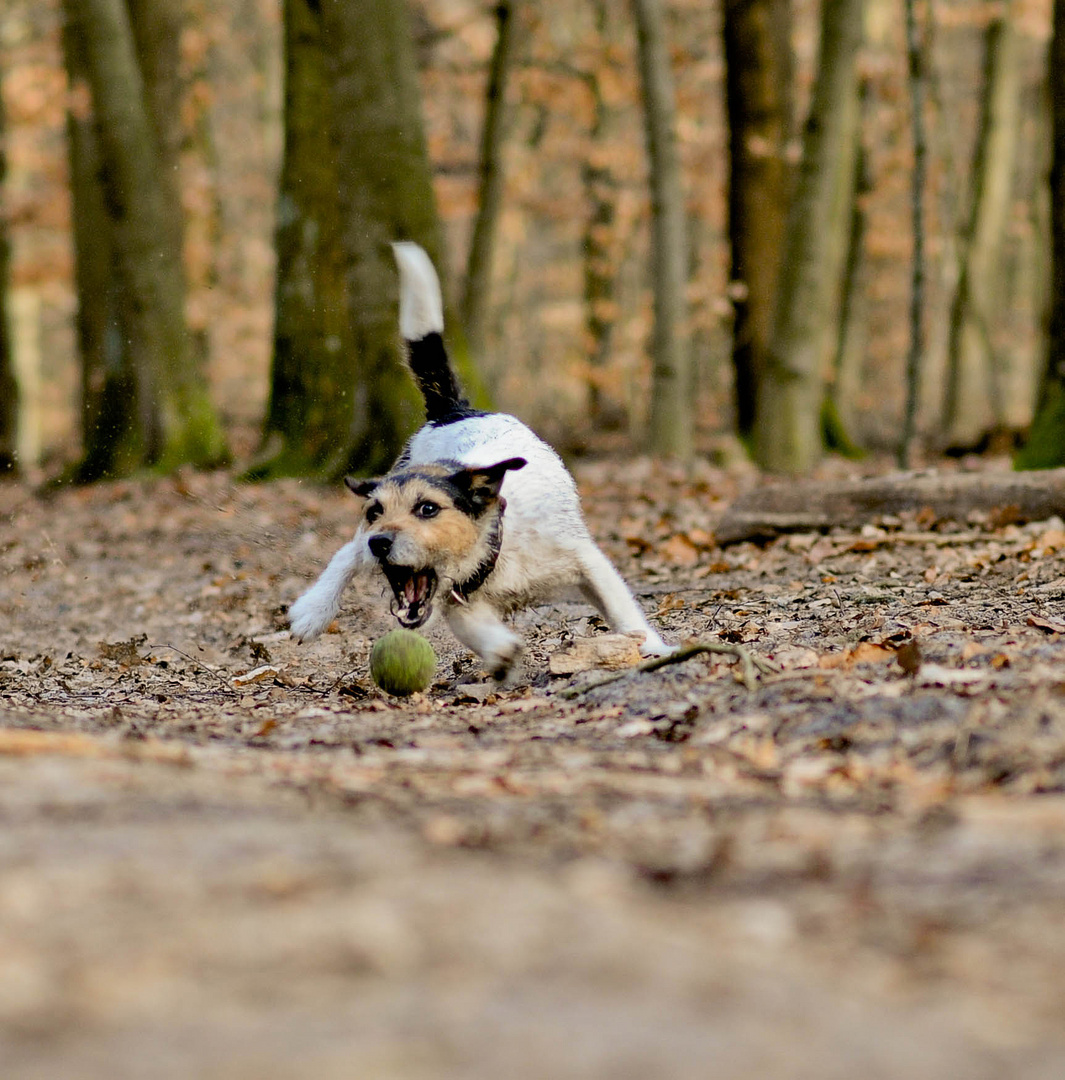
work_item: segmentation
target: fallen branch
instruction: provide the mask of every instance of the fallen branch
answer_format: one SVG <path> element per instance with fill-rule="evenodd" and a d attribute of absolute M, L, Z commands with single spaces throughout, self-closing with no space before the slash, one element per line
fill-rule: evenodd
<path fill-rule="evenodd" d="M 759 674 L 776 674 L 781 670 L 776 664 L 751 652 L 742 645 L 722 642 L 692 642 L 667 655 L 651 658 L 623 671 L 613 673 L 595 681 L 578 687 L 571 687 L 559 692 L 559 697 L 570 700 L 635 673 L 651 672 L 667 666 L 684 662 L 700 654 L 730 655 L 741 663 L 741 680 L 749 691 L 757 684 Z"/>
<path fill-rule="evenodd" d="M 1000 519 L 997 523 L 1035 521 L 1065 514 L 1065 469 L 1025 472 L 968 473 L 910 472 L 853 481 L 829 482 L 794 482 L 756 489 L 736 499 L 715 528 L 716 539 L 722 546 L 746 540 L 771 538 L 786 532 L 826 529 L 833 527 L 856 528 L 878 516 L 929 511 L 936 520 L 966 521 L 974 511 Z"/>

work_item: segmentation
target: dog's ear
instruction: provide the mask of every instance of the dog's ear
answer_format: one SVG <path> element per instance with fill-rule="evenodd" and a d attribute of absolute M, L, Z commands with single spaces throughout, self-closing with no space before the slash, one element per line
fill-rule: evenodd
<path fill-rule="evenodd" d="M 356 495 L 367 499 L 374 491 L 377 487 L 379 483 L 378 479 L 372 479 L 358 478 L 349 476 L 345 478 L 345 485 Z"/>
<path fill-rule="evenodd" d="M 487 467 L 463 469 L 451 475 L 448 480 L 468 499 L 475 516 L 487 508 L 490 503 L 498 498 L 503 479 L 508 471 L 522 469 L 527 463 L 525 458 L 515 457 Z"/>

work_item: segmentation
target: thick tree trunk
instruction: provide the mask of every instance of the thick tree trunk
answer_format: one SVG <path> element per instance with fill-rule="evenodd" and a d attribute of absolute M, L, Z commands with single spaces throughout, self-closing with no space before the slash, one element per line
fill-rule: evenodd
<path fill-rule="evenodd" d="M 142 463 L 166 469 L 185 462 L 203 465 L 215 464 L 225 456 L 224 440 L 201 376 L 184 319 L 184 276 L 180 243 L 180 220 L 173 182 L 164 176 L 163 156 L 152 120 L 130 19 L 124 0 L 68 0 L 67 18 L 77 25 L 106 182 L 106 204 L 115 259 L 115 280 L 122 297 L 121 318 L 129 346 L 135 398 L 136 452 L 113 464 L 126 468 Z M 146 0 L 138 0 L 140 15 L 155 29 L 160 25 Z M 174 40 L 164 41 L 154 29 L 145 36 L 149 47 L 177 47 Z"/>
<path fill-rule="evenodd" d="M 320 5 L 310 0 L 285 0 L 284 11 L 285 87 L 284 118 L 285 137 L 276 234 L 275 336 L 270 398 L 264 432 L 264 451 L 252 474 L 332 475 L 344 467 L 355 401 L 355 381 L 351 371 L 358 363 L 345 275 L 330 75 Z"/>
<path fill-rule="evenodd" d="M 687 252 L 684 197 L 675 132 L 675 98 L 661 0 L 630 0 L 637 30 L 638 52 L 650 170 L 652 206 L 654 321 L 652 394 L 648 444 L 651 453 L 687 461 L 693 455 L 694 396 L 687 322 Z"/>
<path fill-rule="evenodd" d="M 1055 0 L 1049 69 L 1052 135 L 1052 158 L 1050 174 L 1051 212 L 1051 288 L 1047 364 L 1041 389 L 1039 407 L 1026 445 L 1017 457 L 1018 468 L 1049 468 L 1065 464 L 1065 0 Z"/>
<path fill-rule="evenodd" d="M 763 469 L 783 473 L 806 473 L 822 453 L 821 418 L 827 368 L 832 352 L 832 322 L 838 306 L 841 267 L 845 252 L 856 155 L 856 133 L 859 108 L 856 60 L 861 41 L 863 0 L 825 0 L 822 10 L 821 52 L 810 112 L 804 133 L 803 156 L 786 230 L 768 363 L 758 398 L 755 437 L 756 458 Z"/>
<path fill-rule="evenodd" d="M 509 117 L 507 86 L 514 53 L 515 25 L 517 16 L 515 0 L 502 0 L 496 5 L 497 39 L 491 62 L 485 98 L 485 113 L 480 146 L 480 176 L 478 208 L 468 255 L 462 306 L 462 320 L 470 353 L 478 361 L 483 360 L 489 307 L 492 264 L 497 229 L 504 191 L 503 156 Z"/>
<path fill-rule="evenodd" d="M 95 117 L 92 112 L 81 20 L 68 16 L 62 34 L 71 93 L 67 117 L 68 152 L 72 209 L 75 289 L 78 300 L 76 327 L 81 366 L 81 411 L 82 457 L 73 475 L 78 482 L 89 483 L 110 475 L 123 475 L 136 469 L 142 459 L 143 443 L 136 411 L 136 381 L 122 315 L 122 297 L 118 282 L 111 223 L 106 203 L 104 169 Z"/>
<path fill-rule="evenodd" d="M 772 326 L 777 281 L 793 172 L 785 154 L 793 123 L 793 64 L 790 34 L 790 0 L 726 0 L 724 7 L 724 44 L 726 64 L 726 91 L 730 157 L 729 194 L 730 288 L 734 312 L 732 356 L 737 430 L 742 437 L 750 437 L 754 426 L 758 386 L 764 373 Z"/>
<path fill-rule="evenodd" d="M 442 243 L 421 116 L 419 83 L 406 4 L 401 0 L 288 0 L 286 15 L 289 84 L 286 96 L 286 148 L 278 240 L 278 325 L 266 449 L 271 453 L 256 474 L 277 471 L 334 475 L 342 471 L 375 472 L 386 470 L 423 414 L 422 403 L 404 366 L 397 326 L 397 277 L 389 243 L 411 238 L 425 247 L 443 275 Z M 447 317 L 451 356 L 468 393 L 476 401 L 485 399 L 456 320 Z"/>
<path fill-rule="evenodd" d="M 17 469 L 18 389 L 14 374 L 14 360 L 7 316 L 9 253 L 9 244 L 4 220 L 0 216 L 0 478 L 10 475 Z M 6 171 L 6 158 L 4 152 L 4 118 L 3 103 L 0 99 L 0 187 L 2 187 Z"/>
<path fill-rule="evenodd" d="M 983 115 L 974 158 L 971 211 L 963 242 L 961 271 L 951 310 L 943 431 L 951 447 L 974 447 L 986 434 L 1005 423 L 1005 371 L 999 369 L 1006 359 L 993 355 L 991 336 L 1001 292 L 1001 249 L 1010 211 L 1020 114 L 1021 84 L 1017 32 L 1007 16 L 992 23 L 987 32 Z"/>

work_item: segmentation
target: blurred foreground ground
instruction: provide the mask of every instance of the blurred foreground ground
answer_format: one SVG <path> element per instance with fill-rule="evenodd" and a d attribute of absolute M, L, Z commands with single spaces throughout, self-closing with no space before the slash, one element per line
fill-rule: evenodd
<path fill-rule="evenodd" d="M 863 529 L 716 549 L 713 523 L 746 480 L 709 469 L 689 475 L 632 462 L 588 466 L 579 472 L 591 525 L 667 636 L 739 643 L 782 668 L 748 689 L 731 657 L 705 657 L 567 697 L 600 676 L 550 677 L 547 657 L 570 637 L 597 635 L 598 622 L 578 603 L 541 607 L 516 620 L 529 642 L 523 678 L 500 691 L 442 630 L 431 634 L 442 663 L 431 692 L 399 705 L 377 693 L 365 674 L 368 649 L 388 624 L 382 597 L 352 595 L 334 634 L 303 648 L 287 640 L 282 612 L 352 530 L 352 498 L 293 482 L 245 488 L 224 475 L 117 484 L 40 498 L 23 488 L 0 487 L 0 1071 L 6 1080 L 488 1078 L 1059 1078 L 1065 1073 L 1065 528 L 1059 520 L 1025 525 L 892 519 Z M 241 687 L 232 680 L 259 667 L 275 668 Z M 905 672 L 896 649 L 916 642 Z"/>

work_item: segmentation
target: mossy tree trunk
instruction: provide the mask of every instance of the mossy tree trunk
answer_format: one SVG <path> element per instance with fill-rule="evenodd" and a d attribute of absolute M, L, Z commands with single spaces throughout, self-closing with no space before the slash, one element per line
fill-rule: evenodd
<path fill-rule="evenodd" d="M 803 137 L 803 155 L 784 240 L 770 348 L 758 398 L 754 441 L 756 461 L 769 472 L 807 473 L 822 454 L 822 411 L 825 400 L 826 377 L 834 347 L 833 321 L 839 305 L 841 280 L 854 188 L 859 100 L 856 60 L 862 37 L 863 0 L 825 0 L 821 17 L 821 49 L 811 106 Z"/>
<path fill-rule="evenodd" d="M 758 387 L 765 369 L 773 318 L 778 274 L 794 170 L 786 156 L 793 123 L 793 62 L 791 40 L 790 0 L 726 0 L 724 7 L 724 44 L 726 64 L 726 101 L 729 132 L 729 194 L 730 290 L 734 313 L 732 354 L 737 431 L 746 439 L 753 432 Z"/>
<path fill-rule="evenodd" d="M 1050 468 L 1065 465 L 1065 0 L 1055 0 L 1049 69 L 1052 137 L 1052 157 L 1050 175 L 1051 203 L 1051 290 L 1047 362 L 1041 389 L 1039 406 L 1026 445 L 1019 454 L 1016 463 L 1018 468 Z"/>
<path fill-rule="evenodd" d="M 687 460 L 693 455 L 694 391 L 688 333 L 686 212 L 675 132 L 675 98 L 663 10 L 659 0 L 630 0 L 637 32 L 637 49 L 649 161 L 652 208 L 652 274 L 654 301 L 653 369 L 648 447 L 653 454 Z"/>
<path fill-rule="evenodd" d="M 286 91 L 285 104 L 286 139 L 278 227 L 277 329 L 264 453 L 253 475 L 285 473 L 329 477 L 348 471 L 367 473 L 385 471 L 423 415 L 422 403 L 405 368 L 397 328 L 397 276 L 389 244 L 398 239 L 413 239 L 427 249 L 444 279 L 441 235 L 421 114 L 420 88 L 406 4 L 401 0 L 285 0 Z M 449 316 L 447 334 L 452 358 L 467 391 L 474 400 L 485 400 L 457 321 Z"/>
<path fill-rule="evenodd" d="M 110 249 L 107 271 L 115 286 L 109 296 L 95 286 L 78 300 L 85 314 L 78 332 L 83 342 L 90 333 L 85 322 L 97 317 L 86 309 L 103 295 L 108 314 L 91 332 L 102 334 L 104 353 L 88 358 L 91 366 L 103 357 L 103 379 L 93 374 L 86 383 L 100 382 L 96 420 L 86 432 L 86 456 L 80 471 L 84 480 L 124 472 L 146 465 L 168 470 L 180 464 L 215 465 L 225 457 L 224 439 L 208 395 L 184 316 L 185 285 L 181 246 L 181 212 L 171 168 L 167 168 L 167 141 L 159 136 L 177 119 L 177 23 L 163 0 L 66 0 L 66 42 L 72 86 L 88 89 L 80 107 L 91 111 L 72 117 L 72 173 L 77 184 L 92 184 L 94 172 L 102 188 L 103 219 L 95 218 L 100 208 L 97 196 L 81 192 L 91 220 L 100 220 L 101 233 L 94 238 L 80 221 L 77 256 L 94 260 L 102 255 L 91 250 L 96 242 Z M 79 285 L 100 266 L 78 268 Z M 118 330 L 123 344 L 105 341 Z M 80 128 L 90 114 L 93 128 Z M 82 134 L 92 145 L 79 145 Z"/>
<path fill-rule="evenodd" d="M 0 216 L 0 478 L 12 474 L 17 466 L 18 388 L 14 373 L 14 361 L 7 317 L 8 274 L 9 264 L 9 244 L 4 220 Z M 4 120 L 3 103 L 0 99 L 0 187 L 2 187 L 6 170 L 6 158 L 4 152 Z"/>
<path fill-rule="evenodd" d="M 992 332 L 1002 288 L 1002 245 L 1011 208 L 1018 133 L 1020 128 L 1021 80 L 1018 33 L 1007 16 L 992 22 L 987 31 L 982 121 L 975 151 L 970 215 L 962 242 L 961 271 L 951 310 L 943 430 L 952 448 L 974 448 L 986 434 L 1006 423 L 1005 382 L 1009 365 L 1006 357 L 996 358 L 992 348 Z"/>
<path fill-rule="evenodd" d="M 285 86 L 284 117 L 284 145 L 276 234 L 275 337 L 270 399 L 265 426 L 264 454 L 255 469 L 258 474 L 333 474 L 344 467 L 354 402 L 355 341 L 345 280 L 330 74 L 323 34 L 323 17 L 320 5 L 312 0 L 286 0 L 284 7 Z"/>

